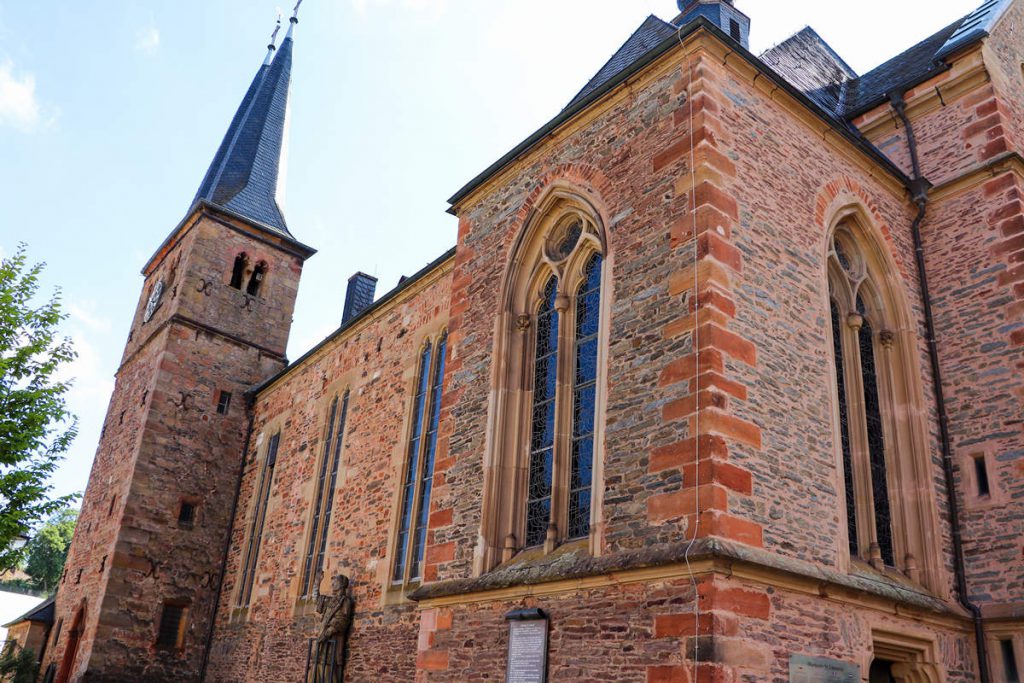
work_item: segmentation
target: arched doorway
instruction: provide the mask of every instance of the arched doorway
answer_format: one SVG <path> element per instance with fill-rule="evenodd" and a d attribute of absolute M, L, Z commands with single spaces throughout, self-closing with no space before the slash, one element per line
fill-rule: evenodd
<path fill-rule="evenodd" d="M 57 676 L 54 683 L 68 683 L 77 655 L 84 628 L 85 615 L 86 611 L 84 601 L 77 611 L 70 630 L 68 634 L 68 640 Z"/>

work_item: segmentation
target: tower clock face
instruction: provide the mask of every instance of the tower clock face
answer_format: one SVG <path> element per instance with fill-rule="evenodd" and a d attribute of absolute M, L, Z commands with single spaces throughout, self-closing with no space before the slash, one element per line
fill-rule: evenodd
<path fill-rule="evenodd" d="M 161 300 L 164 288 L 164 284 L 162 280 L 155 285 L 147 304 L 143 320 L 144 324 L 150 321 L 159 305 Z"/>

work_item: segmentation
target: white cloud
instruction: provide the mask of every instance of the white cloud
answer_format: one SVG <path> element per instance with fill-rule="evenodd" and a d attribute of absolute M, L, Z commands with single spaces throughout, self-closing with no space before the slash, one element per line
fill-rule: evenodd
<path fill-rule="evenodd" d="M 108 332 L 111 328 L 111 324 L 109 320 L 99 315 L 96 311 L 98 307 L 95 301 L 70 302 L 67 307 L 68 313 L 73 321 L 80 323 L 91 330 L 99 332 Z"/>
<path fill-rule="evenodd" d="M 35 77 L 29 73 L 19 75 L 15 73 L 13 63 L 8 59 L 0 63 L 0 126 L 7 125 L 26 132 L 34 130 L 39 123 L 41 114 L 40 105 L 37 99 Z"/>
<path fill-rule="evenodd" d="M 161 41 L 161 35 L 159 29 L 153 26 L 140 30 L 136 35 L 135 49 L 140 52 L 148 56 L 154 56 L 159 48 Z"/>

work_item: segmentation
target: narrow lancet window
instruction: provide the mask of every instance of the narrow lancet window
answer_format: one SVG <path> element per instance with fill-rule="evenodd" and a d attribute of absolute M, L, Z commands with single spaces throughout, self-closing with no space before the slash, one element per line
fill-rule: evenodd
<path fill-rule="evenodd" d="M 350 393 L 346 392 L 342 398 L 335 397 L 330 405 L 323 455 L 318 472 L 316 493 L 310 534 L 304 566 L 302 595 L 309 596 L 316 580 L 324 565 L 327 540 L 343 446 Z"/>
<path fill-rule="evenodd" d="M 422 473 L 420 480 L 420 489 L 417 504 L 416 527 L 413 539 L 412 566 L 409 577 L 414 580 L 421 578 L 430 508 L 430 503 L 436 456 L 437 440 L 440 418 L 440 412 L 447 343 L 447 334 L 438 341 L 435 355 L 434 370 L 431 382 L 428 429 L 425 439 Z"/>
<path fill-rule="evenodd" d="M 249 281 L 247 288 L 247 294 L 251 296 L 258 296 L 268 269 L 266 262 L 260 262 L 254 269 Z"/>
<path fill-rule="evenodd" d="M 559 316 L 555 306 L 555 299 L 557 295 L 557 281 L 551 277 L 545 288 L 542 302 L 536 314 L 536 332 L 528 491 L 526 529 L 526 547 L 535 546 L 544 543 L 551 517 L 555 429 Z"/>
<path fill-rule="evenodd" d="M 874 509 L 874 517 L 877 539 L 883 562 L 888 566 L 895 566 L 895 557 L 893 543 L 891 511 L 886 468 L 884 436 L 876 366 L 873 329 L 866 315 L 866 311 L 863 301 L 858 297 L 857 306 L 858 312 L 863 318 L 863 323 L 859 331 L 860 364 L 864 394 L 864 401 Z"/>
<path fill-rule="evenodd" d="M 243 285 L 244 279 L 248 264 L 248 258 L 246 253 L 242 252 L 237 255 L 234 262 L 230 286 L 241 291 Z"/>
<path fill-rule="evenodd" d="M 570 469 L 568 539 L 583 538 L 589 536 L 593 477 L 599 324 L 600 320 L 602 258 L 595 254 L 588 263 L 576 300 L 576 361 L 573 396 L 573 434 Z"/>
<path fill-rule="evenodd" d="M 842 322 L 834 301 L 831 301 L 832 334 L 833 338 L 835 370 L 837 383 L 837 394 L 844 476 L 845 503 L 850 554 L 855 557 L 860 554 L 856 508 L 856 496 L 853 477 L 853 465 L 850 435 L 850 422 L 847 395 L 843 350 L 842 346 L 843 334 Z"/>
<path fill-rule="evenodd" d="M 257 490 L 256 503 L 250 527 L 247 548 L 244 558 L 244 565 L 238 600 L 238 606 L 247 607 L 250 602 L 266 516 L 274 474 L 280 438 L 280 431 L 271 437 L 268 447 Z"/>
<path fill-rule="evenodd" d="M 416 489 L 419 474 L 419 461 L 423 436 L 424 416 L 427 399 L 432 355 L 432 347 L 427 343 L 421 354 L 415 393 L 406 466 L 405 478 L 402 491 L 401 506 L 399 510 L 400 520 L 396 548 L 393 578 L 394 582 L 401 582 L 405 580 Z"/>

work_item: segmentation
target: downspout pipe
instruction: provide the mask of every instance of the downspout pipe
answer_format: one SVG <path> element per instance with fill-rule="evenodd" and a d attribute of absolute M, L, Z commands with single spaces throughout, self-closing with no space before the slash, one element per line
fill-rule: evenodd
<path fill-rule="evenodd" d="M 222 596 L 223 586 L 234 528 L 235 518 L 237 511 L 245 468 L 251 442 L 255 417 L 255 392 L 246 392 L 246 406 L 249 416 L 244 445 L 231 510 L 231 514 L 223 552 L 220 574 L 218 579 L 211 617 L 205 643 L 198 682 L 203 683 L 206 679 L 209 660 L 218 612 Z"/>
<path fill-rule="evenodd" d="M 935 329 L 932 301 L 925 262 L 921 228 L 927 214 L 931 185 L 922 175 L 917 145 L 913 126 L 906 113 L 906 104 L 903 90 L 890 94 L 890 103 L 896 115 L 904 125 L 912 166 L 911 194 L 918 211 L 911 228 L 925 321 L 929 357 L 933 378 L 933 388 L 939 424 L 943 469 L 948 501 L 948 514 L 953 546 L 955 577 L 959 603 L 972 614 L 979 667 L 980 683 L 992 683 L 989 667 L 982 612 L 978 606 L 970 601 L 967 585 L 965 558 L 963 548 L 960 513 L 955 486 L 953 452 Z"/>

